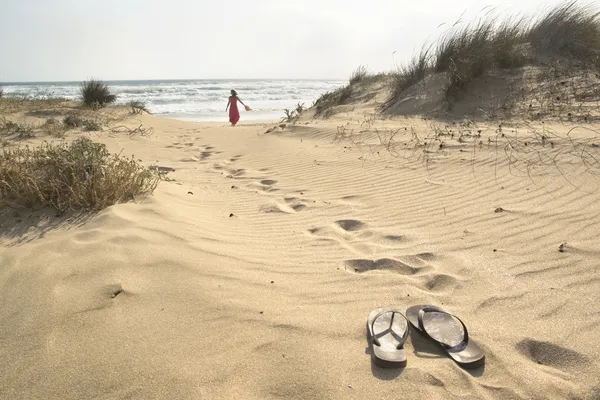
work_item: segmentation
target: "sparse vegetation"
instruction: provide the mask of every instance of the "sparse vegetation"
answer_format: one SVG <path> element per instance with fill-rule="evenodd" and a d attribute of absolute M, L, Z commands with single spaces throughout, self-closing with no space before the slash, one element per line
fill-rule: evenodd
<path fill-rule="evenodd" d="M 64 125 L 70 128 L 75 128 L 83 126 L 85 120 L 81 117 L 75 114 L 71 114 L 66 116 L 63 120 Z"/>
<path fill-rule="evenodd" d="M 399 96 L 408 88 L 424 79 L 431 70 L 431 52 L 429 48 L 423 48 L 418 56 L 413 57 L 410 63 L 404 66 L 400 67 L 397 73 L 393 75 L 392 88 L 392 94 L 389 102 L 398 100 Z"/>
<path fill-rule="evenodd" d="M 43 124 L 42 129 L 50 135 L 54 137 L 63 138 L 65 134 L 67 127 L 62 123 L 52 116 L 51 118 L 46 119 L 45 123 Z"/>
<path fill-rule="evenodd" d="M 96 108 L 103 107 L 116 101 L 116 95 L 112 94 L 108 85 L 107 85 L 101 80 L 90 79 L 89 81 L 84 81 L 81 85 L 80 92 L 85 105 Z"/>
<path fill-rule="evenodd" d="M 97 121 L 93 119 L 84 118 L 76 114 L 71 114 L 66 116 L 63 120 L 64 125 L 68 128 L 83 128 L 84 131 L 98 131 L 102 130 L 101 124 Z"/>
<path fill-rule="evenodd" d="M 0 86 L 0 97 L 1 99 L 4 95 L 4 90 L 2 86 Z"/>
<path fill-rule="evenodd" d="M 35 137 L 34 128 L 35 130 L 34 124 L 23 123 L 19 123 L 12 121 L 8 120 L 4 117 L 0 119 L 0 134 L 4 136 L 13 136 L 17 139 L 21 140 L 25 139 L 29 139 Z"/>
<path fill-rule="evenodd" d="M 70 144 L 62 143 L 57 145 L 46 143 L 36 147 L 5 148 L 0 151 L 0 193 L 5 203 L 28 208 L 40 206 L 51 206 L 61 213 L 70 210 L 99 210 L 117 203 L 133 200 L 136 196 L 153 193 L 161 177 L 155 172 L 143 166 L 134 158 L 128 158 L 118 155 L 111 155 L 103 144 L 96 143 L 86 138 L 79 138 Z"/>
<path fill-rule="evenodd" d="M 102 130 L 102 128 L 100 124 L 97 121 L 88 119 L 88 120 L 85 121 L 83 127 L 85 131 L 98 131 Z"/>
<path fill-rule="evenodd" d="M 458 23 L 442 36 L 432 52 L 430 46 L 426 46 L 408 65 L 400 67 L 396 73 L 393 83 L 389 105 L 396 101 L 401 93 L 430 74 L 443 73 L 447 76 L 446 99 L 452 101 L 469 83 L 493 68 L 519 68 L 528 63 L 536 63 L 536 57 L 546 56 L 565 57 L 592 66 L 600 67 L 600 13 L 588 6 L 580 6 L 577 1 L 570 1 L 550 10 L 538 20 L 523 18 L 500 21 L 493 17 L 460 27 Z"/>
<path fill-rule="evenodd" d="M 146 103 L 144 101 L 140 100 L 132 100 L 127 104 L 131 109 L 131 113 L 134 114 L 141 114 L 145 112 L 146 113 L 151 114 L 147 107 Z"/>
<path fill-rule="evenodd" d="M 351 75 L 349 81 L 350 85 L 353 85 L 358 83 L 364 80 L 368 75 L 366 66 L 360 65 Z"/>
<path fill-rule="evenodd" d="M 319 98 L 315 103 L 316 111 L 316 115 L 320 115 L 326 110 L 332 107 L 345 104 L 352 95 L 352 85 L 349 84 L 331 92 L 326 93 Z"/>
<path fill-rule="evenodd" d="M 295 123 L 306 109 L 303 103 L 298 103 L 295 109 L 284 109 L 285 116 L 281 118 L 281 122 L 291 123 Z"/>

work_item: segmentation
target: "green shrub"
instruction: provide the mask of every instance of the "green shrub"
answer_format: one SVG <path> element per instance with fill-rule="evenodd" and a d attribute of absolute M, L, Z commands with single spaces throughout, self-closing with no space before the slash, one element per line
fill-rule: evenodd
<path fill-rule="evenodd" d="M 152 193 L 161 179 L 157 173 L 141 165 L 133 158 L 126 158 L 119 155 L 111 155 L 103 144 L 96 143 L 86 138 L 79 138 L 70 144 L 62 143 L 58 145 L 47 143 L 35 147 L 5 148 L 0 153 L 0 191 L 6 200 L 23 207 L 50 206 L 61 212 L 72 210 L 99 210 L 114 204 L 132 200 L 135 196 Z"/>
<path fill-rule="evenodd" d="M 108 104 L 112 103 L 116 101 L 116 95 L 112 94 L 109 87 L 100 80 L 92 79 L 88 81 L 84 81 L 81 85 L 80 91 L 84 104 L 93 107 L 103 107 Z"/>

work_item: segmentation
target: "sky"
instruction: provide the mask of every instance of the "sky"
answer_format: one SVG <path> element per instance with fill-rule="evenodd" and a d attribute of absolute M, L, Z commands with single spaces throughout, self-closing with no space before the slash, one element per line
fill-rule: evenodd
<path fill-rule="evenodd" d="M 371 72 L 388 71 L 409 58 L 427 41 L 432 41 L 462 16 L 464 21 L 473 20 L 495 6 L 497 14 L 530 14 L 562 2 L 551 0 L 318 0 L 75 0 L 0 0 L 0 82 L 59 81 L 76 81 L 93 77 L 106 80 L 147 79 L 290 79 L 295 78 L 318 79 L 346 79 L 357 66 L 365 64 Z"/>

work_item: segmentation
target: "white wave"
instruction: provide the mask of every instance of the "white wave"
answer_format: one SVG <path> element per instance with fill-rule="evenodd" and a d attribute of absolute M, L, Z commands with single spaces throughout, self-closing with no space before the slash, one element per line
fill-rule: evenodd
<path fill-rule="evenodd" d="M 203 120 L 210 120 L 210 115 L 214 114 L 215 120 L 221 120 L 231 88 L 235 89 L 242 100 L 253 107 L 257 114 L 282 112 L 286 108 L 291 108 L 300 102 L 309 106 L 324 93 L 346 84 L 342 81 L 296 80 L 197 80 L 193 81 L 124 81 L 106 82 L 117 96 L 117 104 L 124 104 L 134 99 L 146 101 L 149 109 L 154 113 L 166 116 L 172 115 L 201 116 Z M 5 96 L 25 96 L 34 98 L 61 97 L 74 100 L 79 98 L 80 84 L 76 82 L 61 83 L 4 84 Z"/>

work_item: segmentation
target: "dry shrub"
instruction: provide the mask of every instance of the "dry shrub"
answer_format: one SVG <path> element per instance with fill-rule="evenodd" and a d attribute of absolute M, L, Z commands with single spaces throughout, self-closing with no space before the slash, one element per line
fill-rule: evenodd
<path fill-rule="evenodd" d="M 61 213 L 70 210 L 100 210 L 111 205 L 132 200 L 135 196 L 153 193 L 160 179 L 157 173 L 143 166 L 133 158 L 126 158 L 119 155 L 111 155 L 103 144 L 96 143 L 87 138 L 79 138 L 70 144 L 64 143 L 58 144 L 44 143 L 36 147 L 6 148 L 0 152 L 0 193 L 4 199 L 22 207 L 31 208 L 38 206 L 51 206 Z"/>

